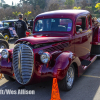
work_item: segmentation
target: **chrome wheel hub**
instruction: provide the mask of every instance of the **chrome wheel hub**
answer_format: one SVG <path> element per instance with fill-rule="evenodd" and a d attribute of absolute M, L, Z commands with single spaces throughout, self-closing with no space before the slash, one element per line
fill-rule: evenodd
<path fill-rule="evenodd" d="M 74 79 L 74 71 L 72 67 L 69 67 L 68 71 L 67 72 L 67 76 L 66 81 L 67 79 L 67 84 L 70 88 L 72 86 Z"/>
<path fill-rule="evenodd" d="M 2 46 L 1 45 L 0 49 L 4 49 L 6 47 Z"/>

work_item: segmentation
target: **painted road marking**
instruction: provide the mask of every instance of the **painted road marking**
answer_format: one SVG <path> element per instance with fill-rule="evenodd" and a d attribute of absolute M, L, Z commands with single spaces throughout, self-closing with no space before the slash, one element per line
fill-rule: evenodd
<path fill-rule="evenodd" d="M 96 78 L 100 78 L 100 76 L 96 76 L 88 75 L 83 75 L 81 76 L 89 77 Z"/>

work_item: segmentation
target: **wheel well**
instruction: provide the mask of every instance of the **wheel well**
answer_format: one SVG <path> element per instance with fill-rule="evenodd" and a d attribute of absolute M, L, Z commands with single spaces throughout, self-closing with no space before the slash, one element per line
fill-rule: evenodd
<path fill-rule="evenodd" d="M 10 32 L 4 32 L 3 35 L 9 35 L 9 37 L 11 37 Z"/>
<path fill-rule="evenodd" d="M 74 66 L 75 70 L 75 76 L 77 79 L 78 75 L 78 67 L 76 63 L 75 62 L 71 64 L 75 65 Z"/>

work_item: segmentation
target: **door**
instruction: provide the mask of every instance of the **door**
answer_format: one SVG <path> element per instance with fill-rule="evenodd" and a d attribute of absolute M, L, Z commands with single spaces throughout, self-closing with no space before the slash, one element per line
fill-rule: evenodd
<path fill-rule="evenodd" d="M 88 27 L 89 26 L 88 23 L 89 22 L 86 16 L 83 16 L 79 18 L 76 20 L 80 19 L 82 23 L 81 22 L 81 26 L 80 24 L 78 27 L 76 23 L 76 27 L 75 42 L 75 54 L 79 57 L 85 59 L 89 56 L 91 48 L 91 44 L 90 43 L 92 40 L 92 28 Z"/>

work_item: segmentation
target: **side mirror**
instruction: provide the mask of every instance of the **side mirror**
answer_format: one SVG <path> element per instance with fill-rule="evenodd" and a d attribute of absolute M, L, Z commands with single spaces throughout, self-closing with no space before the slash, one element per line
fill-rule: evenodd
<path fill-rule="evenodd" d="M 81 32 L 83 31 L 81 27 L 78 31 L 78 32 L 83 33 Z"/>

